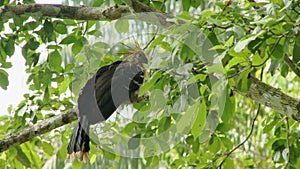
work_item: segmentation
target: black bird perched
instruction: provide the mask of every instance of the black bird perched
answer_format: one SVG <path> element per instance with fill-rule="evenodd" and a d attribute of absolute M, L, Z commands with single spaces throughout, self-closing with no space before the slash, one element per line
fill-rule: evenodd
<path fill-rule="evenodd" d="M 88 80 L 84 87 L 82 89 L 78 99 L 79 121 L 73 132 L 67 149 L 68 149 L 69 158 L 71 161 L 76 158 L 85 161 L 88 159 L 88 153 L 90 149 L 89 144 L 90 139 L 89 136 L 89 126 L 98 122 L 107 120 L 121 104 L 133 102 L 137 101 L 139 88 L 143 82 L 146 71 L 144 65 L 148 63 L 146 56 L 142 50 L 139 50 L 132 53 L 129 60 L 121 61 L 117 61 L 109 65 L 100 68 L 92 78 Z"/>

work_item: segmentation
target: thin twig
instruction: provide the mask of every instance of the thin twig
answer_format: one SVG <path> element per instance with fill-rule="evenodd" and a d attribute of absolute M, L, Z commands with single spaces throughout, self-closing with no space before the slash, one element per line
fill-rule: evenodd
<path fill-rule="evenodd" d="M 285 34 L 280 36 L 276 43 L 275 44 L 272 48 L 270 53 L 268 53 L 268 55 L 267 59 L 262 62 L 261 64 L 257 65 L 251 65 L 251 67 L 259 67 L 265 64 L 267 61 L 268 60 L 272 57 L 271 56 L 275 50 L 278 45 L 280 41 L 287 33 Z"/>
<path fill-rule="evenodd" d="M 146 45 L 143 49 L 144 50 L 149 47 L 149 46 L 155 39 L 159 29 L 158 27 L 154 35 L 151 39 Z"/>
<path fill-rule="evenodd" d="M 164 6 L 165 6 L 166 0 L 163 0 L 162 5 L 160 7 L 160 11 L 162 11 Z"/>
<path fill-rule="evenodd" d="M 288 168 L 290 163 L 290 155 L 289 157 L 290 150 L 289 135 L 290 128 L 289 124 L 289 120 L 288 122 L 289 118 L 288 117 L 284 118 L 286 119 L 286 131 L 287 129 L 286 134 L 286 140 L 288 151 L 287 155 L 288 161 L 286 163 L 284 168 Z"/>
<path fill-rule="evenodd" d="M 261 104 L 258 104 L 257 112 L 256 113 L 255 117 L 254 117 L 251 125 L 251 129 L 248 135 L 243 142 L 242 142 L 235 147 L 230 151 L 226 153 L 225 152 L 226 156 L 222 161 L 218 167 L 218 168 L 222 169 L 221 168 L 223 164 L 226 160 L 233 152 L 239 148 L 248 140 L 249 140 L 249 139 L 253 132 L 254 128 L 255 122 L 259 114 L 261 106 Z M 262 67 L 260 75 L 260 80 L 264 79 L 263 78 L 263 70 L 264 70 Z"/>
<path fill-rule="evenodd" d="M 251 129 L 247 137 L 246 137 L 244 141 L 243 141 L 231 150 L 229 152 L 225 153 L 226 156 L 225 157 L 217 168 L 218 168 L 222 169 L 221 168 L 223 164 L 230 155 L 239 148 L 247 142 L 251 136 L 254 130 L 254 128 L 255 122 L 259 114 L 260 110 L 261 104 L 258 104 L 258 106 L 256 114 L 253 120 L 251 125 Z"/>

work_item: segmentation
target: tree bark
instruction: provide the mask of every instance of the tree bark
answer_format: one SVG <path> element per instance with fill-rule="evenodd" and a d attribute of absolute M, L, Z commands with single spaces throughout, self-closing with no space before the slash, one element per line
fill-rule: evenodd
<path fill-rule="evenodd" d="M 130 12 L 130 8 L 127 6 L 116 6 L 110 7 L 106 9 L 102 9 L 98 7 L 71 6 L 52 4 L 21 4 L 23 5 L 10 6 L 6 5 L 4 8 L 0 9 L 0 20 L 10 19 L 17 15 L 18 16 L 22 15 L 31 16 L 44 16 L 48 17 L 65 19 L 88 20 L 114 20 L 122 17 Z"/>
<path fill-rule="evenodd" d="M 254 77 L 250 77 L 249 80 L 253 80 L 250 86 L 249 91 L 245 93 L 241 92 L 235 87 L 233 88 L 235 92 L 236 92 L 255 101 L 272 109 L 295 120 L 300 122 L 300 100 L 298 100 L 285 94 L 279 89 L 273 87 L 265 83 Z"/>
<path fill-rule="evenodd" d="M 65 112 L 45 120 L 40 121 L 34 125 L 28 127 L 19 132 L 9 136 L 8 135 L 6 139 L 0 140 L 0 152 L 2 152 L 8 149 L 12 146 L 17 144 L 21 144 L 37 136 L 41 135 L 50 131 L 54 129 L 69 123 L 77 119 L 77 109 L 72 109 Z"/>

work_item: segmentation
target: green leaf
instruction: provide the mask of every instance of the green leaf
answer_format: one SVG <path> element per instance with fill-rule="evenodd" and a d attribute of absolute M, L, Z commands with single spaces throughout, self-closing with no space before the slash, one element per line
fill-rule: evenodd
<path fill-rule="evenodd" d="M 202 1 L 203 0 L 191 0 L 191 6 L 195 8 L 197 8 L 201 5 Z"/>
<path fill-rule="evenodd" d="M 57 45 L 48 45 L 47 48 L 48 49 L 61 50 L 63 48 L 61 46 Z"/>
<path fill-rule="evenodd" d="M 2 68 L 6 68 L 7 69 L 12 67 L 12 63 L 10 62 L 5 62 L 3 63 L 2 63 L 0 67 Z"/>
<path fill-rule="evenodd" d="M 250 74 L 249 75 L 249 71 L 244 71 L 246 72 L 243 72 L 239 75 L 238 80 L 238 84 L 237 86 L 239 91 L 242 92 L 247 92 L 249 89 L 251 84 L 251 80 L 252 79 L 248 78 Z"/>
<path fill-rule="evenodd" d="M 158 166 L 158 165 L 160 162 L 160 160 L 158 156 L 154 156 L 152 160 L 152 166 L 154 167 Z"/>
<path fill-rule="evenodd" d="M 194 137 L 195 140 L 200 134 L 206 123 L 206 118 L 207 114 L 206 103 L 205 101 L 202 101 L 200 107 L 199 107 L 197 116 L 193 126 L 192 127 L 191 132 Z"/>
<path fill-rule="evenodd" d="M 293 51 L 293 54 L 292 61 L 299 66 L 300 58 L 300 43 L 299 45 L 296 43 L 295 43 Z M 298 36 L 299 38 L 300 40 L 300 36 Z"/>
<path fill-rule="evenodd" d="M 222 64 L 214 64 L 212 65 L 207 67 L 207 72 L 210 73 L 216 73 L 225 74 L 225 72 L 224 68 Z"/>
<path fill-rule="evenodd" d="M 128 148 L 131 149 L 137 149 L 139 147 L 140 143 L 140 136 L 142 135 L 138 134 L 140 135 L 137 135 L 133 137 L 128 140 Z"/>
<path fill-rule="evenodd" d="M 226 67 L 230 68 L 234 66 L 247 61 L 245 58 L 246 57 L 233 57 L 233 58 L 229 60 L 228 65 L 227 63 Z"/>
<path fill-rule="evenodd" d="M 104 157 L 110 160 L 114 160 L 116 157 L 116 155 L 112 152 L 114 151 L 108 148 L 104 148 L 102 149 Z"/>
<path fill-rule="evenodd" d="M 152 1 L 153 6 L 157 9 L 160 10 L 161 6 L 162 8 L 163 3 L 164 2 L 156 1 Z"/>
<path fill-rule="evenodd" d="M 267 133 L 271 131 L 278 122 L 278 120 L 272 120 L 272 121 L 265 126 L 264 125 L 263 132 L 263 133 Z"/>
<path fill-rule="evenodd" d="M 87 35 L 92 35 L 96 37 L 98 37 L 102 36 L 102 32 L 97 29 L 87 32 Z"/>
<path fill-rule="evenodd" d="M 62 22 L 54 22 L 55 27 L 54 28 L 55 31 L 60 34 L 67 34 L 68 32 L 66 25 Z"/>
<path fill-rule="evenodd" d="M 61 56 L 59 52 L 55 50 L 56 51 L 51 52 L 48 57 L 48 61 L 50 66 L 52 69 L 56 69 L 60 68 L 61 64 L 62 64 L 62 60 Z"/>
<path fill-rule="evenodd" d="M 93 154 L 90 159 L 90 163 L 93 164 L 96 160 L 96 156 L 97 158 L 96 154 Z"/>
<path fill-rule="evenodd" d="M 91 142 L 97 145 L 99 145 L 100 144 L 98 135 L 94 132 L 96 131 L 91 130 L 90 132 L 90 136 L 89 134 Z"/>
<path fill-rule="evenodd" d="M 60 84 L 58 88 L 59 92 L 59 93 L 63 93 L 66 92 L 67 88 L 68 89 L 70 82 L 70 78 L 67 77 L 63 79 L 65 80 Z"/>
<path fill-rule="evenodd" d="M 7 164 L 8 162 L 6 162 L 6 160 L 3 159 L 0 159 L 0 168 L 6 168 L 9 165 Z M 1 4 L 0 5 L 1 6 Z M 1 3 L 1 2 L 0 2 Z"/>
<path fill-rule="evenodd" d="M 115 24 L 115 28 L 119 33 L 123 33 L 128 32 L 129 28 L 129 25 L 128 20 L 120 19 L 118 20 L 117 20 Z"/>
<path fill-rule="evenodd" d="M 224 45 L 226 47 L 231 47 L 233 44 L 234 40 L 234 36 L 231 36 L 226 42 Z"/>
<path fill-rule="evenodd" d="M 68 44 L 75 43 L 77 39 L 76 39 L 74 35 L 70 35 L 68 36 L 63 39 L 62 40 L 60 43 L 61 44 Z"/>
<path fill-rule="evenodd" d="M 194 139 L 193 135 L 188 136 L 185 140 L 187 143 L 187 144 L 191 145 L 194 141 Z"/>
<path fill-rule="evenodd" d="M 13 17 L 13 23 L 17 26 L 18 26 L 22 27 L 23 25 L 23 19 L 21 17 L 15 16 L 17 17 Z"/>
<path fill-rule="evenodd" d="M 232 120 L 232 118 L 235 113 L 235 97 L 233 96 L 230 97 L 228 93 L 226 96 L 225 106 L 221 119 L 226 123 L 227 121 L 228 123 L 231 118 Z"/>
<path fill-rule="evenodd" d="M 207 78 L 207 74 L 197 74 L 193 76 L 189 78 L 189 79 L 186 84 L 187 85 L 200 81 L 202 82 Z"/>
<path fill-rule="evenodd" d="M 94 1 L 92 6 L 94 7 L 98 7 L 102 5 L 104 1 L 105 0 L 96 0 Z"/>
<path fill-rule="evenodd" d="M 86 28 L 86 32 L 87 31 L 97 23 L 99 23 L 97 21 L 93 21 L 89 20 L 91 21 L 87 21 L 86 26 L 85 30 Z"/>
<path fill-rule="evenodd" d="M 8 56 L 12 56 L 14 54 L 15 48 L 15 44 L 13 36 L 12 38 L 11 36 L 7 42 L 6 46 L 5 47 L 5 51 Z"/>
<path fill-rule="evenodd" d="M 226 137 L 219 137 L 221 142 L 222 142 L 223 146 L 227 149 L 232 149 L 233 145 L 232 141 Z"/>
<path fill-rule="evenodd" d="M 184 11 L 189 11 L 189 9 L 191 5 L 191 0 L 182 0 L 182 6 Z"/>
<path fill-rule="evenodd" d="M 226 133 L 227 132 L 231 129 L 232 125 L 230 122 L 223 122 L 219 124 L 218 125 L 216 130 L 221 132 L 222 133 Z"/>
<path fill-rule="evenodd" d="M 155 72 L 152 76 L 150 80 L 147 81 L 149 82 L 144 82 L 144 83 L 141 87 L 139 91 L 139 97 L 144 95 L 148 90 L 149 92 L 151 88 L 152 88 L 159 78 L 161 78 L 162 74 L 162 71 L 159 71 Z"/>
<path fill-rule="evenodd" d="M 281 76 L 286 77 L 289 72 L 289 66 L 286 64 L 281 64 L 280 71 Z"/>
<path fill-rule="evenodd" d="M 160 109 L 165 107 L 167 102 L 167 100 L 164 95 L 164 92 L 162 90 L 156 89 L 152 91 L 151 90 L 150 101 L 151 109 L 152 111 L 156 111 Z"/>
<path fill-rule="evenodd" d="M 45 20 L 44 25 L 44 29 L 47 35 L 49 35 L 53 33 L 53 24 L 47 20 Z"/>
<path fill-rule="evenodd" d="M 163 49 L 167 50 L 165 51 L 170 51 L 171 53 L 172 49 L 172 46 L 171 48 L 170 43 L 163 41 L 159 44 L 162 48 Z"/>
<path fill-rule="evenodd" d="M 184 112 L 182 116 L 177 123 L 177 131 L 181 133 L 189 131 L 193 126 L 190 125 L 193 124 L 193 123 L 195 119 L 193 118 L 196 118 L 195 115 L 198 115 L 199 109 L 199 104 L 198 102 L 188 108 L 185 113 Z M 203 117 L 202 111 L 201 114 Z M 199 123 L 198 126 L 200 125 Z M 200 120 L 202 120 L 201 118 Z"/>
<path fill-rule="evenodd" d="M 37 42 L 32 38 L 31 38 L 26 45 L 26 47 L 27 47 L 32 50 L 36 50 L 39 46 L 40 44 Z"/>
<path fill-rule="evenodd" d="M 115 4 L 120 5 L 124 5 L 123 1 L 121 0 L 114 0 Z"/>
<path fill-rule="evenodd" d="M 15 147 L 13 147 L 8 150 L 7 155 L 8 157 L 6 158 L 10 159 L 14 159 L 17 155 L 18 153 L 17 146 Z"/>
<path fill-rule="evenodd" d="M 24 0 L 23 3 L 26 4 L 34 4 L 36 2 L 33 0 Z"/>
<path fill-rule="evenodd" d="M 279 60 L 271 60 L 271 64 L 268 71 L 272 74 L 270 75 L 274 75 L 276 70 L 278 69 L 278 65 L 279 65 L 281 61 Z"/>
<path fill-rule="evenodd" d="M 29 168 L 31 167 L 31 163 L 28 157 L 27 156 L 19 146 L 14 147 L 17 149 L 17 154 L 16 159 L 19 161 L 25 166 Z"/>
<path fill-rule="evenodd" d="M 252 41 L 248 44 L 248 48 L 253 54 L 257 52 L 257 51 L 263 43 L 265 39 L 261 38 L 258 38 Z"/>
<path fill-rule="evenodd" d="M 254 40 L 259 36 L 265 32 L 266 31 L 261 31 L 255 35 L 253 35 L 250 37 L 246 39 L 244 39 L 238 42 L 234 48 L 235 52 L 239 53 L 240 52 L 252 41 Z"/>
<path fill-rule="evenodd" d="M 28 22 L 24 25 L 28 28 L 26 29 L 33 30 L 39 26 L 39 23 L 35 21 L 32 21 Z"/>
<path fill-rule="evenodd" d="M 21 145 L 23 152 L 24 150 L 24 154 L 25 152 L 24 148 L 25 149 L 29 150 L 26 152 L 29 153 L 33 164 L 35 167 L 36 168 L 41 168 L 41 164 L 42 165 L 41 159 L 38 154 L 37 151 L 34 150 L 34 145 L 29 143 L 30 142 L 25 143 L 25 147 L 22 147 Z M 28 154 L 27 155 L 28 157 Z"/>
<path fill-rule="evenodd" d="M 300 34 L 298 34 L 298 35 L 295 39 L 295 44 L 298 46 L 300 46 Z"/>
<path fill-rule="evenodd" d="M 265 66 L 264 65 L 266 64 L 262 65 L 262 63 L 266 63 L 266 59 L 268 59 L 268 55 L 263 54 L 263 57 L 262 57 L 257 53 L 253 55 L 252 60 L 252 65 L 256 66 L 259 65 Z"/>
<path fill-rule="evenodd" d="M 228 169 L 234 169 L 235 167 L 234 168 L 234 164 L 233 160 L 232 160 L 229 158 L 227 158 L 224 163 L 222 167 Z"/>
<path fill-rule="evenodd" d="M 110 47 L 107 43 L 103 42 L 95 42 L 93 45 L 93 47 L 98 48 L 109 48 Z"/>
<path fill-rule="evenodd" d="M 274 59 L 282 59 L 284 55 L 284 49 L 282 45 L 281 44 L 277 44 L 279 45 L 275 46 L 273 53 L 273 55 L 272 55 Z"/>
<path fill-rule="evenodd" d="M 7 88 L 9 84 L 8 77 L 8 73 L 5 71 L 1 69 L 0 70 L 0 87 L 5 90 L 7 90 Z"/>
<path fill-rule="evenodd" d="M 220 139 L 219 141 L 218 137 L 215 136 L 210 139 L 208 148 L 211 152 L 212 153 L 216 153 L 220 150 L 221 146 Z"/>
<path fill-rule="evenodd" d="M 83 163 L 78 161 L 79 160 L 75 160 L 72 164 L 72 167 L 70 168 L 75 169 L 82 169 L 82 167 Z"/>
<path fill-rule="evenodd" d="M 83 48 L 83 44 L 80 38 L 79 40 L 78 40 L 73 44 L 72 49 L 73 54 L 77 55 L 82 49 Z"/>
<path fill-rule="evenodd" d="M 49 155 L 51 157 L 53 155 L 54 149 L 52 145 L 50 143 L 46 142 L 42 142 L 42 147 L 45 153 Z"/>
<path fill-rule="evenodd" d="M 192 60 L 192 59 L 195 55 L 195 53 L 190 47 L 185 44 L 182 46 L 181 54 L 180 55 L 183 61 L 184 60 Z M 167 51 L 172 51 L 172 49 L 173 48 L 169 47 L 167 49 Z M 169 46 L 171 45 L 167 45 Z M 162 44 L 161 45 L 162 47 Z"/>

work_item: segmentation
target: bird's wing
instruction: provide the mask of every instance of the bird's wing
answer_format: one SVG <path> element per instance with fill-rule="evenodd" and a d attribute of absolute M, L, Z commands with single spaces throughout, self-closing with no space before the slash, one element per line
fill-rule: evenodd
<path fill-rule="evenodd" d="M 116 109 L 119 106 L 116 106 L 112 98 L 111 85 L 112 78 L 116 69 L 122 62 L 123 61 L 119 61 L 115 62 L 110 65 L 103 67 L 98 70 L 96 74 L 95 85 L 95 94 L 97 102 L 98 107 L 101 113 L 105 119 L 109 118 Z"/>
<path fill-rule="evenodd" d="M 92 78 L 88 80 L 84 87 L 82 89 L 80 94 L 78 98 L 78 107 L 80 116 L 81 116 L 85 115 L 88 119 L 88 121 L 92 124 L 97 123 L 97 122 L 106 120 L 115 110 L 116 108 L 112 102 L 110 91 L 111 79 L 114 72 L 116 68 L 122 61 L 118 61 L 108 65 L 100 68 Z"/>
<path fill-rule="evenodd" d="M 137 64 L 133 62 L 125 61 L 118 61 L 106 66 L 100 68 L 97 72 L 87 83 L 83 88 L 78 100 L 78 104 L 80 115 L 86 115 L 91 124 L 96 123 L 107 119 L 113 114 L 117 107 L 124 103 L 129 103 L 134 100 L 136 93 L 140 86 L 143 82 L 144 76 L 144 72 L 142 68 Z"/>

